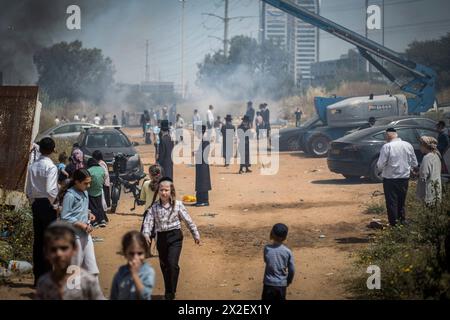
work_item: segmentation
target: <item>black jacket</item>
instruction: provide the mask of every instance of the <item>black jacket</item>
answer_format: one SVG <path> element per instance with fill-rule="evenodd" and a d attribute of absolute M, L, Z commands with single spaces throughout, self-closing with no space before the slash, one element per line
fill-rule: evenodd
<path fill-rule="evenodd" d="M 208 161 L 208 155 L 205 149 L 209 152 L 209 141 L 202 141 L 202 143 L 199 147 L 195 158 L 196 164 L 196 171 L 195 188 L 196 192 L 208 192 L 211 188 L 210 171 Z"/>
<path fill-rule="evenodd" d="M 233 138 L 235 134 L 236 129 L 234 125 L 233 125 L 229 122 L 226 123 L 226 124 L 222 126 L 221 130 L 222 140 L 222 156 L 227 159 L 230 159 L 233 155 Z M 229 133 L 229 137 L 227 137 L 227 130 L 233 130 L 233 134 Z M 227 152 L 227 143 L 231 144 L 230 145 L 228 149 L 228 155 Z M 230 140 L 232 141 L 228 142 L 228 138 L 232 139 Z"/>
<path fill-rule="evenodd" d="M 243 134 L 239 136 L 239 143 L 240 163 L 241 165 L 250 166 L 250 148 L 249 144 L 250 144 L 249 140 L 249 136 Z M 243 123 L 237 128 L 240 129 L 245 133 L 249 130 L 249 126 Z"/>
<path fill-rule="evenodd" d="M 160 140 L 160 142 L 158 150 L 158 164 L 163 168 L 164 176 L 167 177 L 171 178 L 173 181 L 173 168 L 172 153 L 174 145 L 172 140 L 171 139 L 170 135 L 166 134 L 162 134 Z"/>

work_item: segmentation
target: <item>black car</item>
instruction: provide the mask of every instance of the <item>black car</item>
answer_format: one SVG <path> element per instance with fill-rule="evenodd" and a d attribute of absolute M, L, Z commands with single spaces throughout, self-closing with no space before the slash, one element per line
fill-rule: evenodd
<path fill-rule="evenodd" d="M 332 142 L 327 161 L 330 171 L 344 175 L 348 179 L 355 179 L 363 176 L 368 178 L 374 182 L 381 182 L 382 179 L 378 173 L 376 166 L 381 148 L 385 143 L 385 130 L 391 126 L 390 124 L 386 126 L 376 126 L 358 131 L 341 138 Z M 419 138 L 425 135 L 437 138 L 438 132 L 434 129 L 417 125 L 403 125 L 395 126 L 394 127 L 397 131 L 399 138 L 412 144 L 419 162 L 420 163 L 423 157 L 419 149 Z"/>
<path fill-rule="evenodd" d="M 276 138 L 279 139 L 279 151 L 298 151 L 303 150 L 302 138 L 308 131 L 318 127 L 323 126 L 322 122 L 317 116 L 314 116 L 303 123 L 299 127 L 285 128 L 280 130 L 276 137 L 272 137 L 272 139 Z"/>
<path fill-rule="evenodd" d="M 388 126 L 410 125 L 414 126 L 414 125 L 426 128 L 434 129 L 438 123 L 432 119 L 424 117 L 418 116 L 395 116 L 393 117 L 386 117 L 377 119 L 374 126 Z"/>
<path fill-rule="evenodd" d="M 291 128 L 281 129 L 277 137 L 279 140 L 279 151 L 303 151 L 314 156 L 326 156 L 329 150 L 329 142 L 365 128 L 352 126 L 350 123 L 348 127 L 329 127 L 323 124 L 316 114 L 299 127 Z M 418 116 L 394 116 L 376 119 L 374 126 L 385 126 L 412 125 L 421 126 L 427 128 L 435 128 L 437 122 L 429 118 Z"/>
<path fill-rule="evenodd" d="M 127 162 L 125 175 L 131 172 L 142 173 L 143 171 L 143 167 L 140 156 L 137 152 L 135 148 L 139 143 L 132 143 L 124 133 L 120 129 L 114 128 L 89 128 L 80 134 L 77 142 L 80 148 L 83 152 L 86 160 L 90 157 L 95 150 L 99 150 L 102 152 L 104 160 L 108 165 L 109 171 L 113 171 L 112 163 L 113 165 L 114 156 L 119 153 L 130 155 Z"/>

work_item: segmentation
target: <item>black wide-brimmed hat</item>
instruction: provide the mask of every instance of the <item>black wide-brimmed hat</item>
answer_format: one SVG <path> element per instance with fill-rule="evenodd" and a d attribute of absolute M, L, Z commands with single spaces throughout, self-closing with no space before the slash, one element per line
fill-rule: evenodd
<path fill-rule="evenodd" d="M 225 120 L 227 120 L 231 121 L 232 120 L 232 116 L 229 114 L 227 114 L 225 118 Z"/>
<path fill-rule="evenodd" d="M 161 130 L 164 131 L 168 131 L 169 129 L 169 121 L 167 120 L 162 120 L 160 126 Z"/>

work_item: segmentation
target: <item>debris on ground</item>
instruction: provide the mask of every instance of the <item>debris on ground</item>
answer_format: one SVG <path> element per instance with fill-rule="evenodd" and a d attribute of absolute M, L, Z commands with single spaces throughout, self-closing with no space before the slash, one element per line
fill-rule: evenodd
<path fill-rule="evenodd" d="M 213 218 L 217 215 L 219 214 L 213 213 L 205 213 L 198 216 L 210 217 Z"/>
<path fill-rule="evenodd" d="M 381 224 L 381 220 L 377 219 L 373 219 L 367 226 L 368 228 L 373 229 L 383 229 L 384 227 L 382 223 Z"/>

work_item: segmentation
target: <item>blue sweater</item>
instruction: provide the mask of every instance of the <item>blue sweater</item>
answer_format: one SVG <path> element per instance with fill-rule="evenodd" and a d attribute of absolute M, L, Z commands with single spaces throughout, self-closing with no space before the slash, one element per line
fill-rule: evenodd
<path fill-rule="evenodd" d="M 138 300 L 136 288 L 127 264 L 120 267 L 118 271 L 114 277 L 112 284 L 110 300 Z M 154 281 L 155 273 L 153 268 L 146 263 L 143 263 L 139 271 L 139 277 L 142 282 L 144 286 L 144 291 L 141 297 L 140 295 L 140 300 L 151 300 L 151 296 L 154 285 Z"/>
<path fill-rule="evenodd" d="M 272 244 L 270 245 L 266 245 L 264 249 L 264 260 L 266 264 L 265 272 L 264 277 L 264 285 L 286 287 L 292 282 L 294 275 L 295 271 L 294 260 L 291 250 L 282 244 L 278 245 Z"/>
<path fill-rule="evenodd" d="M 88 223 L 89 219 L 88 218 L 89 199 L 87 191 L 83 192 L 77 191 L 74 187 L 68 189 L 64 197 L 63 202 L 61 214 L 61 220 L 65 221 L 72 224 L 79 222 Z M 79 230 L 79 234 L 83 232 L 82 230 Z"/>

